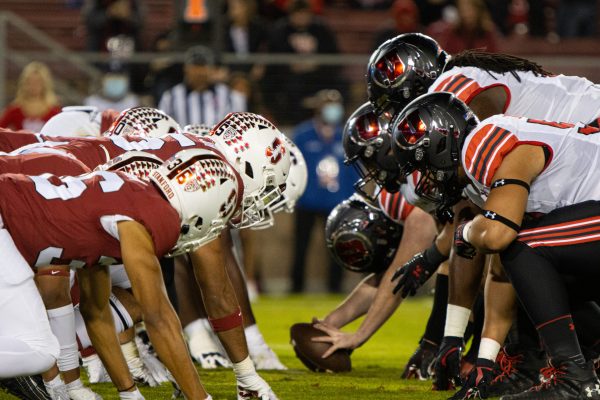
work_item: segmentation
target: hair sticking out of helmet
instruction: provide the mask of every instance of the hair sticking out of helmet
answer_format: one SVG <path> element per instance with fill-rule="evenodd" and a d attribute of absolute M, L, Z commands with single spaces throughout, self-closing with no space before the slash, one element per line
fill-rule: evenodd
<path fill-rule="evenodd" d="M 170 203 L 178 212 L 181 218 L 181 233 L 176 246 L 169 254 L 173 256 L 186 253 L 216 238 L 239 208 L 242 200 L 243 188 L 241 178 L 233 166 L 218 152 L 207 147 L 181 151 L 151 172 L 150 179 L 159 189 Z"/>
<path fill-rule="evenodd" d="M 426 92 L 428 88 L 442 72 L 449 57 L 434 39 L 419 33 L 406 33 L 398 36 L 385 42 L 372 54 L 368 64 L 366 77 L 369 99 L 375 108 L 376 113 L 380 113 L 391 106 L 398 110 L 402 109 L 411 100 Z"/>
<path fill-rule="evenodd" d="M 379 208 L 372 205 L 359 196 L 355 194 L 335 207 L 330 214 L 326 223 L 326 241 L 328 250 L 338 265 L 351 271 L 365 273 L 377 273 L 385 271 L 392 262 L 402 234 L 402 226 L 390 220 Z"/>
<path fill-rule="evenodd" d="M 401 112 L 394 117 L 390 127 L 393 138 L 392 148 L 394 156 L 402 172 L 407 174 L 419 169 L 421 174 L 415 189 L 417 194 L 441 206 L 448 207 L 456 203 L 460 198 L 462 187 L 458 179 L 458 167 L 460 163 L 460 152 L 466 136 L 479 122 L 473 112 L 460 100 L 451 93 L 445 92 L 436 92 L 421 96 L 412 102 Z"/>
<path fill-rule="evenodd" d="M 257 114 L 241 112 L 237 112 L 229 114 L 212 129 L 209 137 L 214 140 L 216 146 L 239 172 L 244 184 L 244 198 L 241 215 L 231 220 L 230 224 L 236 228 L 243 228 L 253 226 L 260 223 L 266 214 L 266 210 L 276 201 L 280 198 L 286 186 L 286 181 L 290 167 L 290 155 L 286 145 L 284 135 L 267 119 Z"/>
<path fill-rule="evenodd" d="M 104 135 L 109 136 L 117 135 L 121 136 L 125 135 L 147 137 L 159 137 L 168 134 L 181 133 L 182 129 L 174 119 L 159 109 L 148 107 L 135 107 L 123 111 Z"/>

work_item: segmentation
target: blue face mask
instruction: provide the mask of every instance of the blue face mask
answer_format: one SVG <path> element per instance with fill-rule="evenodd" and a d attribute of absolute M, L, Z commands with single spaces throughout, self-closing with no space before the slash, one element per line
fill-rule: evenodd
<path fill-rule="evenodd" d="M 339 124 L 342 120 L 344 115 L 344 109 L 341 103 L 327 103 L 322 107 L 321 112 L 321 116 L 324 122 L 328 124 L 333 125 Z"/>
<path fill-rule="evenodd" d="M 110 77 L 104 79 L 103 84 L 103 92 L 104 96 L 110 99 L 121 99 L 127 94 L 128 90 L 128 79 L 125 77 Z"/>

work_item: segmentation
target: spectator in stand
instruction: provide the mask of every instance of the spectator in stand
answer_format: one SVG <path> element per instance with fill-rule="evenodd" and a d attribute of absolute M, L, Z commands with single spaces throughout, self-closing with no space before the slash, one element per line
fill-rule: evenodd
<path fill-rule="evenodd" d="M 176 119 L 181 126 L 192 124 L 201 124 L 214 125 L 231 112 L 247 111 L 246 96 L 238 91 L 233 89 L 225 83 L 226 73 L 218 67 L 215 55 L 209 48 L 202 46 L 194 46 L 186 51 L 184 70 L 184 81 L 164 92 L 159 102 L 159 108 Z"/>
<path fill-rule="evenodd" d="M 266 50 L 268 35 L 264 24 L 256 15 L 256 4 L 255 0 L 228 0 L 227 19 L 224 50 L 230 52 L 242 57 L 248 54 Z M 253 78 L 260 78 L 262 72 L 256 71 L 252 64 L 232 65 L 232 69 L 246 72 L 250 72 Z"/>
<path fill-rule="evenodd" d="M 353 168 L 343 164 L 344 154 L 342 143 L 344 111 L 341 94 L 336 90 L 320 90 L 309 102 L 314 109 L 314 117 L 295 127 L 293 137 L 294 141 L 304 156 L 308 171 L 308 180 L 306 190 L 296 205 L 295 220 L 294 262 L 291 274 L 292 292 L 297 293 L 304 291 L 306 256 L 313 228 L 317 221 L 324 222 L 332 209 L 340 202 L 354 193 L 353 184 L 358 178 Z M 328 268 L 329 272 L 328 289 L 332 292 L 340 292 L 342 281 L 342 269 L 329 257 Z M 324 241 L 319 246 L 325 247 Z"/>
<path fill-rule="evenodd" d="M 39 132 L 43 125 L 52 117 L 61 111 L 61 107 L 53 86 L 53 79 L 50 70 L 45 64 L 38 62 L 30 62 L 23 70 L 18 80 L 15 99 L 9 104 L 0 117 L 0 127 L 16 130 L 25 130 L 35 132 Z"/>
<path fill-rule="evenodd" d="M 115 67 L 108 70 L 101 79 L 101 86 L 98 92 L 87 97 L 84 101 L 84 105 L 95 107 L 101 111 L 112 109 L 120 112 L 132 107 L 140 106 L 140 101 L 137 95 L 133 94 L 130 90 L 130 83 L 129 76 L 124 68 L 120 67 Z"/>
<path fill-rule="evenodd" d="M 143 2 L 139 0 L 86 0 L 82 9 L 82 13 L 87 29 L 87 50 L 92 51 L 107 51 L 107 41 L 112 37 L 123 35 L 130 37 L 134 40 L 136 50 L 141 50 L 139 35 L 143 24 L 145 12 L 143 6 Z"/>
<path fill-rule="evenodd" d="M 342 89 L 342 83 L 338 66 L 320 66 L 314 63 L 300 62 L 289 65 L 268 65 L 265 75 L 269 77 L 263 81 L 263 96 L 266 106 L 270 108 L 279 123 L 291 123 L 295 124 L 310 117 L 310 110 L 302 109 L 302 100 L 321 89 L 330 88 Z M 309 3 L 304 0 L 296 0 L 290 7 L 288 17 L 277 22 L 270 36 L 269 50 L 273 53 L 293 53 L 302 55 L 338 53 L 336 39 L 330 28 L 318 17 L 312 12 Z"/>
<path fill-rule="evenodd" d="M 455 3 L 454 0 L 418 0 L 417 3 L 423 26 L 427 26 L 442 19 L 444 12 L 447 8 Z"/>
<path fill-rule="evenodd" d="M 455 22 L 440 21 L 433 24 L 427 29 L 427 34 L 435 38 L 443 49 L 452 54 L 468 49 L 484 49 L 490 52 L 494 52 L 497 48 L 496 37 L 496 29 L 486 5 L 483 0 L 457 0 L 456 4 L 457 10 L 457 18 Z"/>
<path fill-rule="evenodd" d="M 419 10 L 414 0 L 395 0 L 390 9 L 391 16 L 393 17 L 393 25 L 388 22 L 388 26 L 381 30 L 376 34 L 372 49 L 375 50 L 385 41 L 395 37 L 400 34 L 414 32 L 420 32 L 422 28 L 420 21 L 420 17 Z"/>
<path fill-rule="evenodd" d="M 171 57 L 158 55 L 149 63 L 147 72 L 144 81 L 145 86 L 152 96 L 154 104 L 158 104 L 161 97 L 164 92 L 183 80 L 183 67 L 182 63 L 173 61 Z M 170 30 L 161 34 L 156 38 L 152 48 L 154 52 L 159 53 L 175 52 L 175 46 L 174 35 Z"/>
<path fill-rule="evenodd" d="M 598 22 L 598 0 L 568 0 L 570 1 L 561 0 L 558 9 L 558 30 L 559 36 L 563 38 L 580 37 L 589 37 L 595 35 Z"/>

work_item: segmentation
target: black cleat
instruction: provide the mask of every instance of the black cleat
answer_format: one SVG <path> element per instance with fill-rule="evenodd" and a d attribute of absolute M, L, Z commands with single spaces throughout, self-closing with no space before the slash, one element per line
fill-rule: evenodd
<path fill-rule="evenodd" d="M 545 353 L 541 350 L 531 349 L 524 351 L 520 351 L 519 348 L 508 348 L 506 346 L 496 359 L 501 371 L 496 377 L 487 387 L 487 393 L 488 397 L 498 397 L 504 395 L 515 394 L 523 392 L 540 383 L 540 370 L 547 365 Z"/>
<path fill-rule="evenodd" d="M 51 400 L 51 398 L 46 391 L 41 375 L 33 375 L 35 376 L 16 377 L 14 378 L 0 379 L 0 391 L 2 390 L 20 399 L 29 400 Z"/>
<path fill-rule="evenodd" d="M 591 362 L 589 361 L 583 368 L 571 361 L 566 361 L 562 362 L 556 362 L 556 367 L 551 363 L 541 371 L 543 376 L 542 383 L 529 389 L 528 391 L 517 394 L 507 395 L 502 396 L 499 400 L 572 400 L 576 399 L 581 400 L 600 400 L 600 381 L 597 377 Z"/>
<path fill-rule="evenodd" d="M 409 379 L 414 378 L 420 380 L 426 380 L 430 378 L 432 374 L 432 367 L 438 350 L 438 346 L 432 342 L 431 342 L 426 339 L 421 339 L 418 347 L 409 360 L 401 376 L 402 379 Z"/>

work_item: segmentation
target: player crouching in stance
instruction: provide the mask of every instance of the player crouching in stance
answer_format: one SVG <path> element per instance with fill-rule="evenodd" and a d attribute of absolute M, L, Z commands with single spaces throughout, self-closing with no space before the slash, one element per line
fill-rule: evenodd
<path fill-rule="evenodd" d="M 122 258 L 132 284 L 133 292 L 142 309 L 148 332 L 161 359 L 169 369 L 187 398 L 210 398 L 202 386 L 186 349 L 179 322 L 166 296 L 157 258 L 177 245 L 181 247 L 207 233 L 215 219 L 231 217 L 236 207 L 227 207 L 232 191 L 237 194 L 239 186 L 238 176 L 231 166 L 215 153 L 205 150 L 185 151 L 153 174 L 154 184 L 146 184 L 123 173 L 97 172 L 75 178 L 69 177 L 62 179 L 48 174 L 39 176 L 7 175 L 0 177 L 0 211 L 3 219 L 2 244 L 4 257 L 1 266 L 7 272 L 2 274 L 7 286 L 32 286 L 31 271 L 23 267 L 57 263 L 77 267 L 81 294 L 81 310 L 93 343 L 107 366 L 127 364 L 107 362 L 111 357 L 122 358 L 122 353 L 106 351 L 118 347 L 112 317 L 108 307 L 110 284 L 107 266 Z M 19 303 L 20 315 L 25 327 L 17 332 L 7 332 L 3 340 L 10 341 L 10 354 L 0 354 L 0 365 L 8 366 L 9 371 L 1 371 L 3 377 L 39 373 L 50 367 L 57 357 L 55 338 L 50 334 L 39 342 L 39 335 L 48 332 L 43 305 L 34 293 L 19 289 L 19 295 L 32 297 Z M 131 379 L 112 379 L 122 398 L 143 398 Z M 12 318 L 11 307 L 2 304 L 2 319 Z M 108 371 L 113 377 L 130 377 L 128 371 Z M 23 304 L 31 304 L 32 310 L 28 319 L 23 317 Z M 15 362 L 15 348 L 20 348 L 25 362 Z M 225 175 L 213 180 L 205 179 L 216 171 Z M 36 365 L 30 366 L 36 359 L 36 353 L 45 350 Z M 207 203 L 207 192 L 213 195 L 214 202 Z M 208 170 L 207 161 L 220 168 Z M 33 340 L 33 345 L 22 345 L 23 340 Z M 3 329 L 14 328 L 14 324 L 2 324 Z M 37 230 L 41 224 L 49 229 Z M 14 370 L 18 364 L 23 370 Z"/>
<path fill-rule="evenodd" d="M 596 161 L 600 152 L 599 129 L 588 125 L 551 122 L 522 117 L 494 116 L 479 122 L 465 104 L 449 93 L 442 92 L 422 96 L 408 105 L 398 117 L 400 129 L 394 131 L 395 151 L 403 151 L 424 176 L 416 187 L 435 187 L 442 200 L 454 190 L 470 187 L 466 192 L 472 202 L 479 205 L 483 212 L 471 220 L 459 224 L 455 231 L 454 250 L 460 257 L 471 258 L 478 253 L 500 253 L 502 264 L 524 308 L 535 325 L 549 359 L 549 367 L 543 370 L 545 379 L 527 392 L 503 396 L 502 399 L 600 399 L 600 384 L 591 361 L 586 362 L 581 350 L 573 321 L 564 275 L 590 279 L 599 276 L 589 262 L 598 256 L 597 223 L 599 216 Z M 593 301 L 599 296 L 595 290 L 588 294 Z"/>

